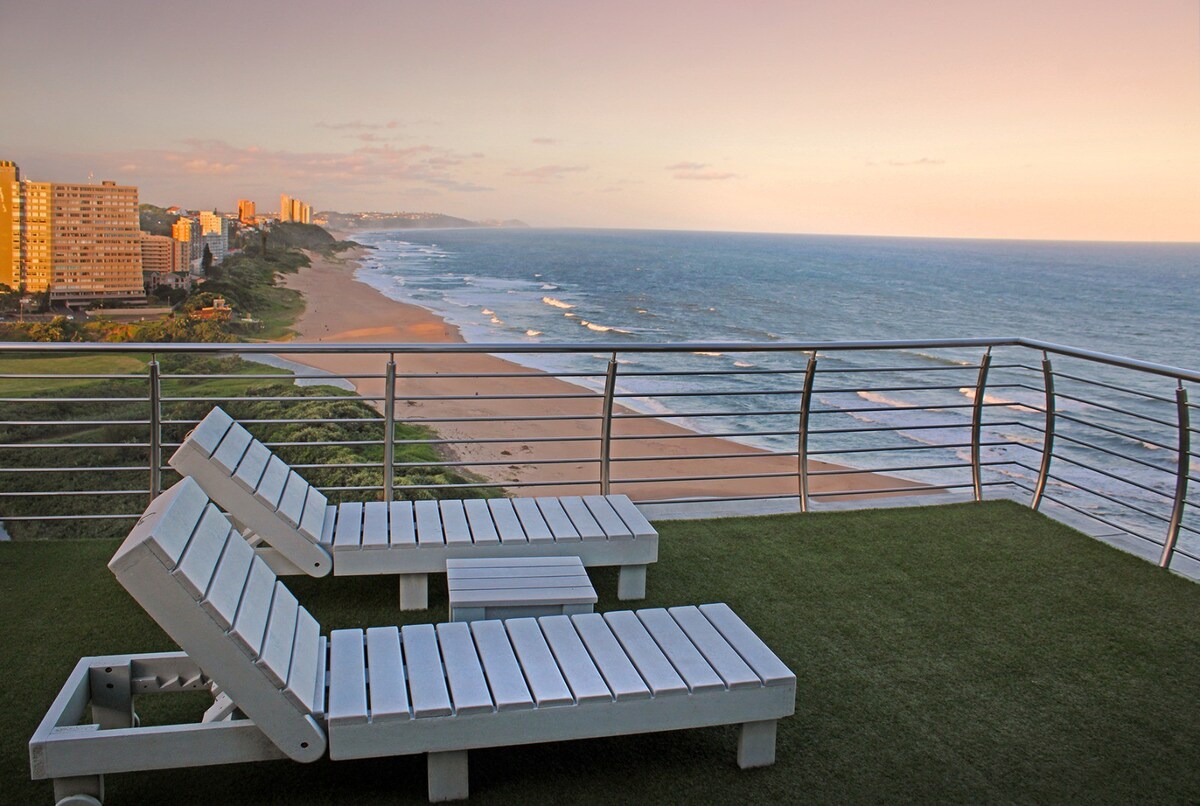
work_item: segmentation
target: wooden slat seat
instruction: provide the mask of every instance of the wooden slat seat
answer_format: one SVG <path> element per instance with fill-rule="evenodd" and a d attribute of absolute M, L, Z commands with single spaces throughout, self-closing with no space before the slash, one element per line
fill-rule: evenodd
<path fill-rule="evenodd" d="M 34 778 L 54 778 L 58 797 L 100 792 L 102 774 L 288 756 L 295 760 L 342 759 L 428 753 L 430 801 L 467 797 L 466 752 L 471 749 L 730 724 L 742 724 L 737 761 L 745 768 L 774 762 L 775 721 L 794 712 L 796 677 L 725 604 L 581 615 L 334 630 L 326 640 L 318 623 L 191 478 L 184 478 L 154 502 L 108 564 L 120 582 L 186 654 L 106 658 L 85 670 L 92 688 L 76 673 L 29 744 Z M 180 670 L 174 678 L 138 678 L 138 684 L 164 691 L 209 688 L 216 699 L 198 726 L 132 726 L 133 664 L 137 663 Z M 124 667 L 124 692 L 102 683 Z M 81 726 L 90 697 L 92 718 L 121 724 Z"/>
<path fill-rule="evenodd" d="M 446 559 L 484 557 L 579 556 L 586 567 L 619 565 L 618 598 L 639 599 L 645 596 L 646 567 L 657 560 L 658 533 L 626 495 L 523 498 L 329 504 L 323 495 L 217 406 L 187 436 L 169 462 L 180 473 L 195 479 L 214 501 L 261 541 L 258 552 L 278 573 L 354 575 L 396 574 L 400 577 L 402 609 L 427 607 L 427 574 L 445 572 Z"/>

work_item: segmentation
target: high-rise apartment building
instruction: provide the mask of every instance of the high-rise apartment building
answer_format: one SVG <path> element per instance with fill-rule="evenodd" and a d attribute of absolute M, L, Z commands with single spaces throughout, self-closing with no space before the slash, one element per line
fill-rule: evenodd
<path fill-rule="evenodd" d="M 199 221 L 181 215 L 172 226 L 172 237 L 176 240 L 186 243 L 188 247 L 189 261 L 198 261 L 202 255 L 201 231 Z"/>
<path fill-rule="evenodd" d="M 156 236 L 142 231 L 141 236 L 142 266 L 143 281 L 147 289 L 152 290 L 161 286 L 173 288 L 191 288 L 189 248 L 188 242 L 180 241 L 168 236 Z"/>
<path fill-rule="evenodd" d="M 255 202 L 245 199 L 238 199 L 238 219 L 243 225 L 252 226 L 255 224 Z"/>
<path fill-rule="evenodd" d="M 0 282 L 14 289 L 20 284 L 19 245 L 20 232 L 19 227 L 21 194 L 20 189 L 20 174 L 16 164 L 10 161 L 0 161 Z"/>
<path fill-rule="evenodd" d="M 32 292 L 49 291 L 52 301 L 79 302 L 98 300 L 137 300 L 143 298 L 137 188 L 106 181 L 98 185 L 36 182 L 20 179 L 17 167 L 11 162 L 0 163 L 0 248 L 0 282 Z"/>
<path fill-rule="evenodd" d="M 281 194 L 280 211 L 279 218 L 280 222 L 291 222 L 312 224 L 310 205 L 285 194 Z"/>
<path fill-rule="evenodd" d="M 202 248 L 207 245 L 215 264 L 221 262 L 227 256 L 230 231 L 230 221 L 215 212 L 201 211 L 199 215 Z"/>
<path fill-rule="evenodd" d="M 201 229 L 201 234 L 204 235 L 221 232 L 224 220 L 219 214 L 214 211 L 200 211 L 198 216 Z"/>
<path fill-rule="evenodd" d="M 160 272 L 167 273 L 189 271 L 189 251 L 188 244 L 167 236 L 156 236 L 142 231 L 141 236 L 142 272 Z"/>

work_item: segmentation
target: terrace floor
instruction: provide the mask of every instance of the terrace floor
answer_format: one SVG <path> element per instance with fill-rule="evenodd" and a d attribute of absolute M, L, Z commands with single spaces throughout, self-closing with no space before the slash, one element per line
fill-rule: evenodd
<path fill-rule="evenodd" d="M 1198 802 L 1200 790 L 1200 587 L 1008 501 L 990 503 L 717 520 L 661 522 L 660 562 L 650 568 L 647 607 L 726 600 L 798 674 L 797 713 L 780 724 L 776 766 L 744 772 L 736 768 L 734 727 L 471 752 L 471 788 L 476 802 L 880 802 Z M 82 655 L 171 649 L 170 641 L 119 586 L 105 567 L 116 540 L 0 543 L 0 670 L 0 802 L 52 803 L 49 782 L 29 782 L 26 742 L 76 660 Z M 426 781 L 423 756 L 354 762 L 266 763 L 109 776 L 106 803 L 369 803 L 424 802 Z M 397 611 L 395 580 L 388 578 L 292 579 L 291 587 L 327 629 L 446 619 L 444 577 L 431 579 L 431 610 L 417 615 Z M 141 698 L 137 705 L 144 724 L 199 716 L 208 698 L 191 694 Z M 601 610 L 618 609 L 615 569 L 593 570 Z"/>

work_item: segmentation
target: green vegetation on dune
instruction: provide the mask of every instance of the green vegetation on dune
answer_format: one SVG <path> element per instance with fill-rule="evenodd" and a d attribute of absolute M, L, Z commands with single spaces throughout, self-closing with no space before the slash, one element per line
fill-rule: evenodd
<path fill-rule="evenodd" d="M 79 515 L 134 515 L 144 510 L 149 494 L 149 428 L 148 377 L 36 382 L 41 391 L 22 386 L 21 402 L 0 403 L 0 421 L 37 423 L 0 425 L 0 443 L 16 446 L 0 449 L 0 494 L 0 520 L 15 539 L 119 536 L 133 520 L 14 520 L 21 517 Z M 330 386 L 295 387 L 286 371 L 232 357 L 169 355 L 161 356 L 163 444 L 179 443 L 191 426 L 217 404 L 240 420 L 310 420 L 314 422 L 249 424 L 250 430 L 263 441 L 308 443 L 383 440 L 383 427 L 378 412 L 352 393 Z M 277 448 L 282 459 L 295 464 L 327 464 L 340 466 L 304 470 L 305 477 L 320 487 L 382 486 L 383 445 L 302 445 Z M 0 374 L 33 374 L 48 369 L 75 374 L 147 374 L 145 359 L 120 354 L 100 358 L 0 358 Z M 438 466 L 439 456 L 433 445 L 396 445 L 396 462 L 434 463 L 430 468 L 402 468 L 395 476 L 396 486 L 476 482 L 474 476 Z M 394 437 L 399 441 L 434 437 L 430 429 L 398 422 Z M 379 499 L 379 491 L 352 490 L 330 493 L 333 501 Z M 472 488 L 454 493 L 456 497 L 500 494 L 497 488 Z M 411 497 L 446 497 L 432 490 L 406 491 Z M 163 489 L 178 479 L 169 469 L 162 474 Z M 233 375 L 228 378 L 176 378 L 172 375 Z M 37 400 L 50 394 L 71 397 L 73 401 Z M 60 494 L 69 491 L 104 491 L 100 494 L 73 496 Z M 240 376 L 279 375 L 276 380 Z M 162 457 L 164 464 L 174 448 L 166 447 Z M 12 385 L 34 382 L 9 380 Z"/>
<path fill-rule="evenodd" d="M 737 729 L 730 727 L 470 751 L 472 797 L 496 803 L 571 802 L 724 803 L 850 802 L 1183 803 L 1200 801 L 1200 724 L 1194 717 L 1200 694 L 1200 588 L 1012 503 L 996 503 L 687 522 L 660 522 L 660 561 L 649 569 L 647 608 L 726 600 L 798 675 L 797 713 L 779 724 L 777 764 L 743 772 L 734 764 Z M 50 802 L 50 784 L 28 781 L 27 740 L 79 656 L 175 648 L 105 568 L 118 540 L 0 544 L 0 610 L 13 615 L 0 626 L 0 666 L 7 674 L 0 696 L 0 779 L 11 802 Z M 286 761 L 115 775 L 106 779 L 109 805 L 166 801 L 264 803 L 424 803 L 425 759 L 410 757 L 298 764 Z M 288 578 L 286 582 L 325 629 L 445 620 L 445 577 L 431 577 L 430 611 L 400 612 L 393 577 Z M 138 710 L 146 723 L 198 718 L 206 703 L 197 695 L 166 695 L 139 699 Z M 616 569 L 590 569 L 603 612 L 630 606 L 616 600 Z"/>
<path fill-rule="evenodd" d="M 296 318 L 305 308 L 302 294 L 277 284 L 277 275 L 291 274 L 312 263 L 308 256 L 297 250 L 270 250 L 263 256 L 255 247 L 249 247 L 244 252 L 231 256 L 213 268 L 208 279 L 182 307 L 185 313 L 210 304 L 214 297 L 223 297 L 239 315 L 252 317 L 258 324 L 250 324 L 234 321 L 225 324 L 224 328 L 233 337 L 249 337 L 268 340 L 284 338 L 292 333 L 290 329 Z"/>

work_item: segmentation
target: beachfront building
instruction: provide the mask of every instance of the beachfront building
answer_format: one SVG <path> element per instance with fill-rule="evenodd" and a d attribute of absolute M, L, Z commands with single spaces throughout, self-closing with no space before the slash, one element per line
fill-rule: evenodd
<path fill-rule="evenodd" d="M 281 194 L 279 222 L 290 222 L 312 224 L 312 209 L 310 205 L 297 199 L 292 198 L 286 194 Z"/>
<path fill-rule="evenodd" d="M 141 235 L 142 269 L 143 283 L 148 292 L 161 287 L 190 289 L 192 283 L 188 243 L 166 236 L 155 236 L 143 231 Z"/>
<path fill-rule="evenodd" d="M 0 282 L 15 289 L 19 283 L 19 266 L 17 258 L 19 246 L 19 206 L 20 202 L 19 185 L 19 170 L 14 162 L 8 161 L 0 161 Z"/>
<path fill-rule="evenodd" d="M 230 229 L 230 221 L 216 212 L 201 211 L 199 215 L 201 254 L 203 253 L 203 247 L 207 246 L 215 264 L 225 259 L 228 252 Z"/>
<path fill-rule="evenodd" d="M 182 215 L 172 226 L 172 237 L 176 240 L 187 244 L 189 261 L 193 263 L 198 262 L 202 255 L 202 247 L 200 226 L 199 221 Z"/>
<path fill-rule="evenodd" d="M 253 226 L 255 223 L 255 202 L 245 199 L 238 199 L 238 212 L 237 217 L 239 222 L 247 226 Z"/>
<path fill-rule="evenodd" d="M 137 189 L 106 180 L 100 184 L 67 184 L 21 180 L 17 165 L 6 161 L 0 165 L 0 282 L 32 292 L 49 291 L 51 300 L 70 303 L 103 300 L 144 300 Z"/>

